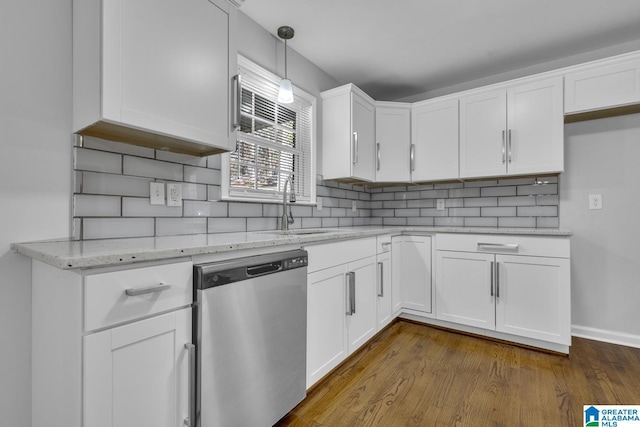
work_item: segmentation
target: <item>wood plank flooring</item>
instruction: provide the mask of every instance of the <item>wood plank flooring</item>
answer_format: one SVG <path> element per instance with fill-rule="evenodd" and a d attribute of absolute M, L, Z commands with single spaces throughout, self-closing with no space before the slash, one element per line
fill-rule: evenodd
<path fill-rule="evenodd" d="M 573 337 L 570 356 L 556 355 L 399 320 L 389 327 L 311 390 L 306 399 L 279 422 L 277 427 L 406 426 L 492 426 L 500 427 L 523 426 L 582 426 L 583 404 L 640 404 L 640 349 L 615 345 Z"/>

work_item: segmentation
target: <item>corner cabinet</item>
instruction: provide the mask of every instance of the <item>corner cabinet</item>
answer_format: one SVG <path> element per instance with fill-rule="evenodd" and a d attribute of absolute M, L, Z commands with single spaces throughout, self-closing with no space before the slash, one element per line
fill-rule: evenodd
<path fill-rule="evenodd" d="M 322 107 L 323 113 L 322 129 L 323 133 L 323 178 L 329 180 L 340 180 L 346 182 L 373 182 L 375 178 L 375 156 L 376 152 L 375 133 L 375 101 L 354 85 L 350 84 L 321 93 L 323 103 Z"/>
<path fill-rule="evenodd" d="M 392 308 L 394 313 L 404 310 L 416 311 L 425 317 L 432 317 L 433 310 L 432 263 L 432 237 L 425 235 L 403 235 L 392 237 L 392 282 L 394 286 Z"/>
<path fill-rule="evenodd" d="M 571 343 L 570 288 L 570 258 L 569 239 L 565 237 L 548 237 L 438 234 L 436 244 L 436 319 L 505 334 L 499 338 L 514 337 L 536 340 L 559 345 L 550 349 L 563 352 Z M 523 342 L 527 344 L 540 345 L 535 342 Z"/>
<path fill-rule="evenodd" d="M 459 121 L 458 98 L 446 100 L 427 101 L 414 104 L 411 114 L 411 181 L 416 182 L 457 179 L 459 175 L 458 161 L 459 155 Z"/>
<path fill-rule="evenodd" d="M 375 178 L 376 182 L 409 182 L 411 178 L 411 166 L 410 162 L 411 138 L 410 130 L 411 116 L 411 103 L 377 102 L 375 112 L 376 158 L 376 171 Z"/>
<path fill-rule="evenodd" d="M 474 178 L 563 172 L 564 156 L 563 81 L 561 77 L 547 79 L 529 82 L 466 96 L 460 98 L 460 151 L 459 156 L 460 178 Z"/>
<path fill-rule="evenodd" d="M 183 259 L 168 263 L 120 268 L 93 269 L 81 271 L 64 271 L 33 260 L 32 278 L 33 288 L 33 427 L 91 427 L 138 426 L 171 427 L 189 425 L 191 391 L 190 374 L 194 370 L 191 322 L 192 284 L 192 261 Z"/>
<path fill-rule="evenodd" d="M 235 145 L 235 129 L 232 123 L 232 76 L 237 73 L 236 33 L 237 29 L 237 8 L 224 0 L 86 0 L 73 2 L 73 129 L 76 133 L 193 155 L 203 156 L 232 150 Z"/>
<path fill-rule="evenodd" d="M 376 237 L 309 246 L 304 249 L 308 251 L 309 257 L 307 287 L 307 388 L 309 388 L 368 340 L 377 333 L 376 300 Z"/>

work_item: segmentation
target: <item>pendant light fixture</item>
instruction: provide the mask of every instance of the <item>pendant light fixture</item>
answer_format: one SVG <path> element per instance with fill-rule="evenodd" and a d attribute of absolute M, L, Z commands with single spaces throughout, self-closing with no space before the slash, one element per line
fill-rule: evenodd
<path fill-rule="evenodd" d="M 278 36 L 284 40 L 284 47 L 285 69 L 284 73 L 285 77 L 281 80 L 278 95 L 278 103 L 288 104 L 294 102 L 292 85 L 291 80 L 288 79 L 287 74 L 287 40 L 293 38 L 294 34 L 294 29 L 288 26 L 282 26 L 278 28 Z"/>

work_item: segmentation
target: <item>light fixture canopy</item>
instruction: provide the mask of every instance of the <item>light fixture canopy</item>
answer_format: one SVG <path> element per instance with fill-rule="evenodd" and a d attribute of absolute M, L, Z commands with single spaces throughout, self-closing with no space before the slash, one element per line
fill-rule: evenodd
<path fill-rule="evenodd" d="M 281 80 L 279 89 L 278 94 L 278 102 L 286 104 L 291 103 L 294 101 L 292 84 L 287 75 L 287 40 L 293 38 L 295 32 L 293 28 L 288 26 L 280 26 L 277 33 L 279 37 L 284 40 L 285 66 L 285 77 Z"/>

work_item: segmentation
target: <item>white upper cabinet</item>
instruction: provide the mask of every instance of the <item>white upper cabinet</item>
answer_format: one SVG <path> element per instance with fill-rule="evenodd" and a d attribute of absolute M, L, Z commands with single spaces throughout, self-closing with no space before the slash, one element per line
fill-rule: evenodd
<path fill-rule="evenodd" d="M 74 101 L 73 132 L 194 155 L 208 155 L 233 149 L 235 137 L 231 114 L 232 80 L 237 68 L 235 37 L 237 22 L 237 9 L 225 0 L 87 0 L 73 2 Z"/>
<path fill-rule="evenodd" d="M 410 154 L 411 136 L 410 132 L 411 114 L 411 104 L 386 102 L 376 102 L 376 109 L 376 182 L 407 182 L 411 180 L 410 163 Z"/>
<path fill-rule="evenodd" d="M 455 179 L 459 177 L 458 164 L 458 142 L 459 124 L 458 99 L 441 101 L 430 101 L 414 104 L 411 114 L 411 138 L 412 146 L 410 155 L 411 161 L 411 181 L 416 182 Z"/>
<path fill-rule="evenodd" d="M 375 180 L 375 155 L 376 151 L 375 136 L 375 101 L 351 83 L 322 93 L 323 105 L 323 119 L 322 123 L 323 135 L 323 179 L 333 179 L 354 182 L 362 181 L 371 182 Z"/>
<path fill-rule="evenodd" d="M 600 61 L 565 75 L 565 114 L 585 112 L 603 109 L 619 107 L 632 104 L 640 103 L 640 58 L 634 58 L 626 57 L 622 59 L 618 58 L 611 60 Z"/>
<path fill-rule="evenodd" d="M 496 176 L 563 172 L 563 150 L 562 77 L 543 79 L 467 96 L 460 98 L 460 178 L 476 178 Z"/>

